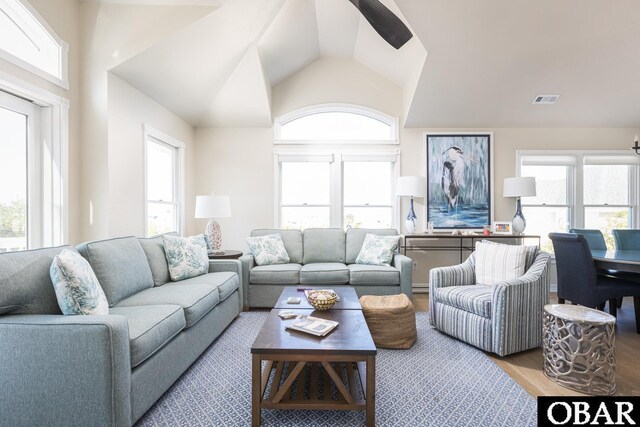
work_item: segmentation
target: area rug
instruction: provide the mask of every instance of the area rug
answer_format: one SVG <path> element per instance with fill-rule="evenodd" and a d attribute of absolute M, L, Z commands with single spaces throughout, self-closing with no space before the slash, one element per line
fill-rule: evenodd
<path fill-rule="evenodd" d="M 418 341 L 410 350 L 391 350 L 379 349 L 376 362 L 376 426 L 532 426 L 536 424 L 536 401 L 481 351 L 437 331 L 430 326 L 425 312 L 417 313 Z M 216 341 L 138 422 L 136 426 L 249 426 L 251 422 L 251 361 L 250 348 L 268 312 L 254 311 L 242 313 Z M 294 411 L 262 410 L 262 426 L 365 426 L 364 412 L 348 411 Z"/>

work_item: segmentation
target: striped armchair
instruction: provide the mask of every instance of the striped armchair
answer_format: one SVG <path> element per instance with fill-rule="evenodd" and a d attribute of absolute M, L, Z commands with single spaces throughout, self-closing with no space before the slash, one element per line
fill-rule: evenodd
<path fill-rule="evenodd" d="M 543 308 L 548 301 L 550 291 L 547 270 L 549 254 L 535 250 L 528 254 L 525 274 L 517 279 L 500 282 L 492 286 L 477 285 L 475 281 L 475 254 L 472 253 L 464 263 L 455 266 L 435 268 L 430 271 L 430 323 L 437 329 L 483 350 L 503 356 L 537 347 L 542 344 L 542 328 Z"/>

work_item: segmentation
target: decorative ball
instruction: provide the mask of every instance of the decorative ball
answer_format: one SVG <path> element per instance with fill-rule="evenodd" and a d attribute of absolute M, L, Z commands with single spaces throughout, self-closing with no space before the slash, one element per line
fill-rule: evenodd
<path fill-rule="evenodd" d="M 316 310 L 323 311 L 329 310 L 337 301 L 337 295 L 333 292 L 326 290 L 317 290 L 315 291 L 310 291 L 307 296 L 309 302 Z"/>

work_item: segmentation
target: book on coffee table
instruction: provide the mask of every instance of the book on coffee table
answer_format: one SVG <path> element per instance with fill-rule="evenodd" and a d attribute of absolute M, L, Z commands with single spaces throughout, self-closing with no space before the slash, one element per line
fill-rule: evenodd
<path fill-rule="evenodd" d="M 335 321 L 309 316 L 305 316 L 298 320 L 292 322 L 286 325 L 286 329 L 291 329 L 311 334 L 317 336 L 324 336 L 337 327 L 339 323 Z"/>

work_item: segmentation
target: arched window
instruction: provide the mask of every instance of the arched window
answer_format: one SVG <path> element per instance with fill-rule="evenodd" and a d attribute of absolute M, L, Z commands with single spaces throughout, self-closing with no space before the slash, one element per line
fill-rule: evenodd
<path fill-rule="evenodd" d="M 300 109 L 281 117 L 275 119 L 275 143 L 286 144 L 320 144 L 324 143 L 363 144 L 398 144 L 397 127 L 397 119 L 375 110 L 359 106 L 339 104 L 341 105 L 323 105 Z"/>
<path fill-rule="evenodd" d="M 68 44 L 59 38 L 31 6 L 23 0 L 0 0 L 0 57 L 50 81 L 64 88 L 68 88 L 67 73 L 67 64 Z"/>
<path fill-rule="evenodd" d="M 397 119 L 380 112 L 363 107 L 347 105 L 321 105 L 295 111 L 275 120 L 275 144 L 308 144 L 303 148 L 282 147 L 275 151 L 275 225 L 279 228 L 339 227 L 348 228 L 388 228 L 397 227 L 397 201 L 395 195 L 395 184 L 399 171 L 400 153 L 397 147 L 371 147 L 370 144 L 398 144 L 397 129 Z"/>

